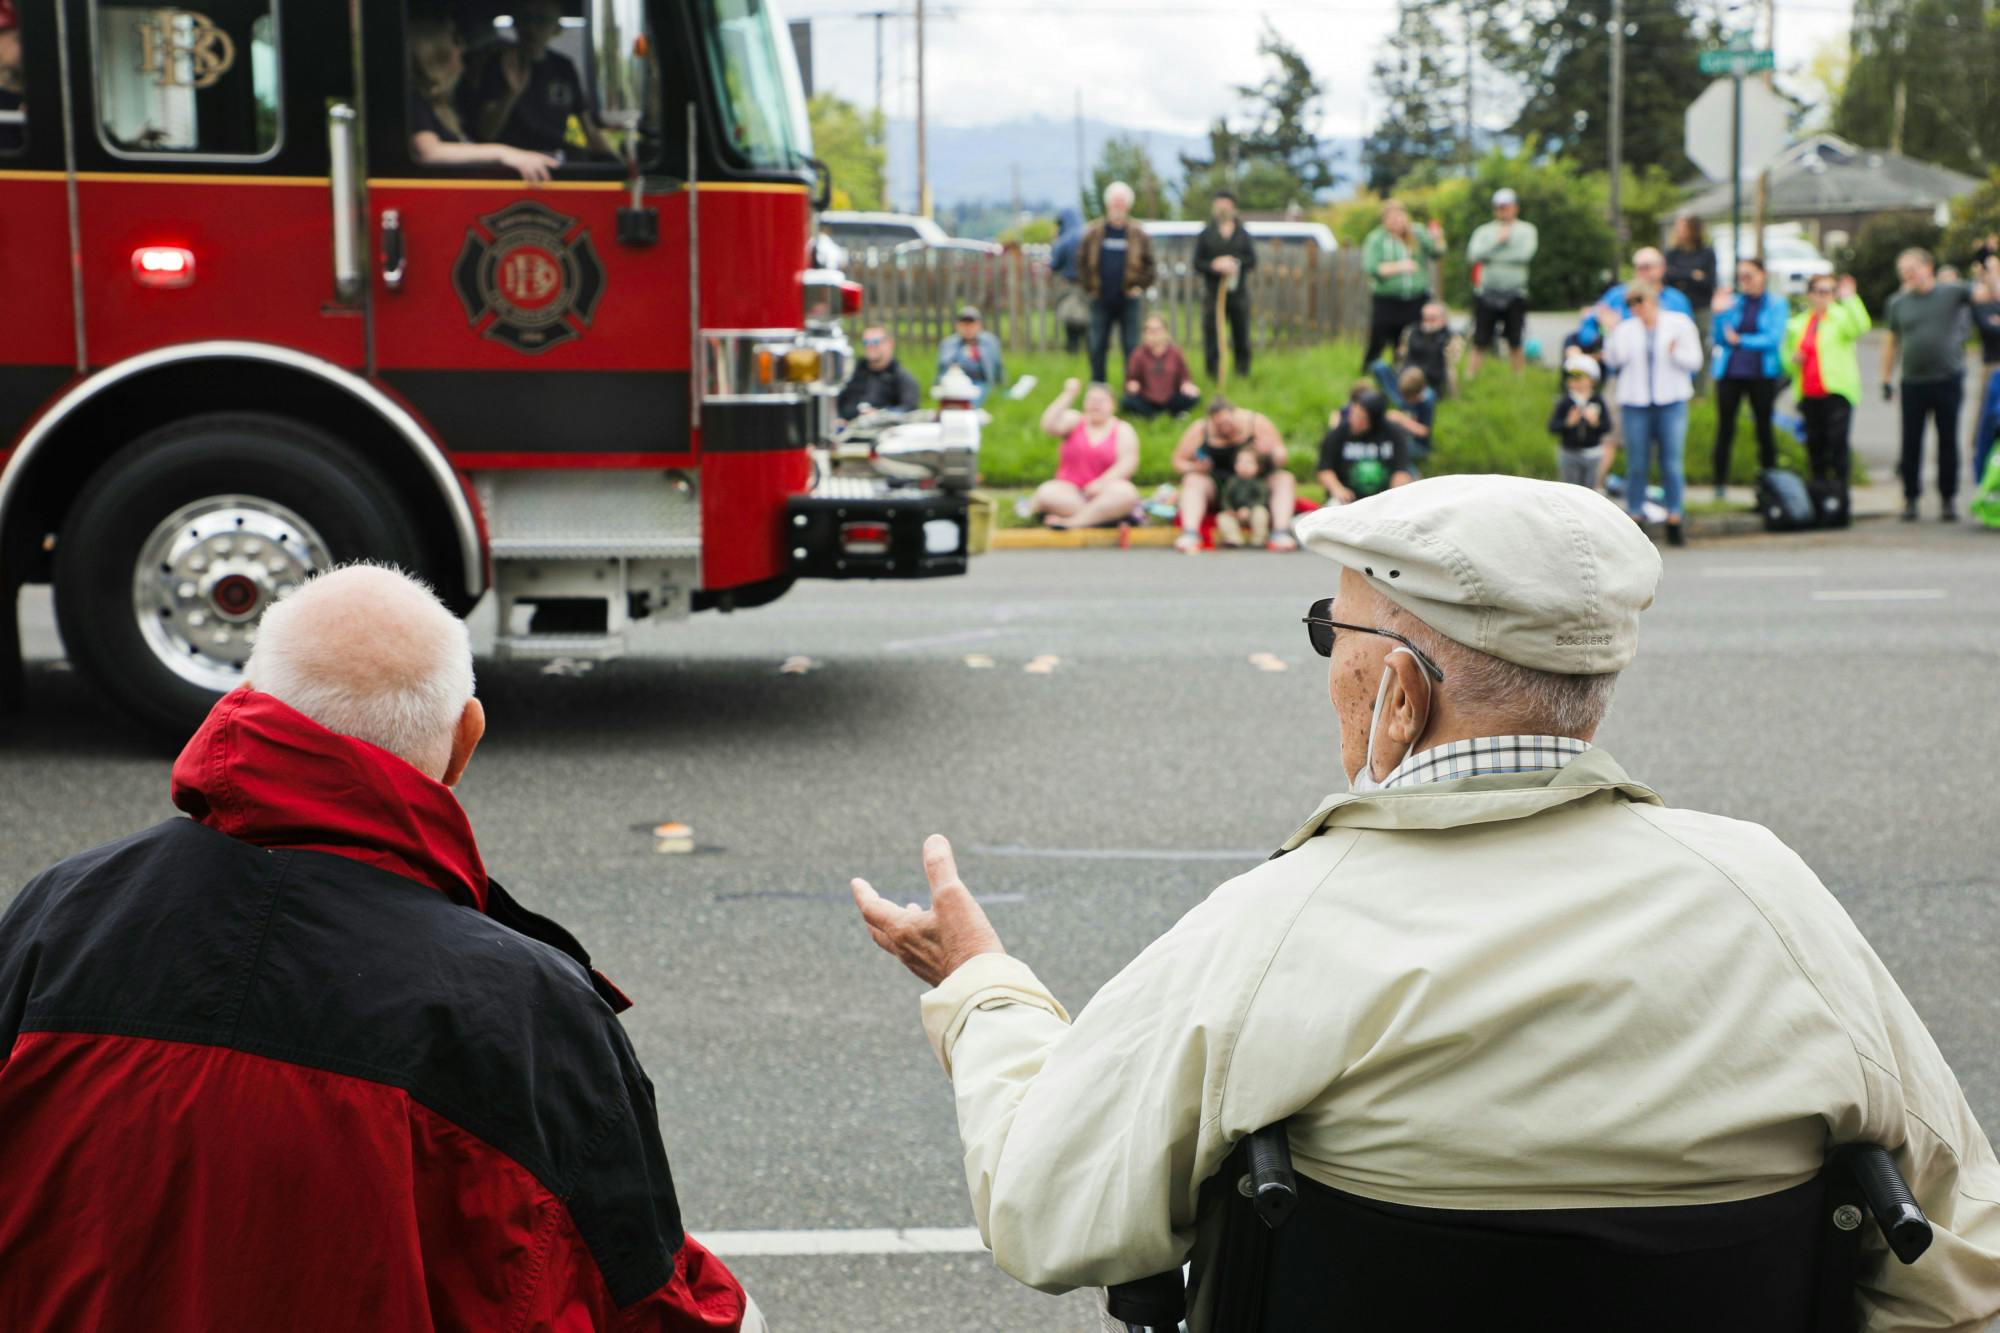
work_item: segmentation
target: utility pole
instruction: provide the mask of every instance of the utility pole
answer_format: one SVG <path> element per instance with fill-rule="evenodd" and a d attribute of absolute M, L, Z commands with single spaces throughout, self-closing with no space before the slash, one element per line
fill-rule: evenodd
<path fill-rule="evenodd" d="M 1473 13 L 1472 0 L 1462 0 L 1461 11 L 1463 28 L 1464 90 L 1464 150 L 1468 173 L 1478 157 L 1474 139 L 1474 77 L 1475 71 Z"/>
<path fill-rule="evenodd" d="M 927 163 L 925 81 L 925 0 L 914 0 L 916 52 L 916 102 L 915 125 L 917 189 L 917 211 L 921 216 L 930 217 L 932 212 Z"/>
<path fill-rule="evenodd" d="M 1754 254 L 1760 262 L 1765 259 L 1765 236 L 1769 197 L 1769 167 L 1761 170 L 1756 190 L 1754 216 Z M 1765 49 L 1776 51 L 1775 35 L 1776 15 L 1775 0 L 1764 0 Z M 1775 70 L 1765 70 L 1763 80 L 1767 88 L 1775 88 Z"/>
<path fill-rule="evenodd" d="M 1088 190 L 1087 185 L 1085 135 L 1081 89 L 1075 90 L 1074 115 L 1075 155 L 1076 178 L 1079 207 L 1087 196 Z"/>
<path fill-rule="evenodd" d="M 1608 121 L 1609 169 L 1609 202 L 1610 222 L 1618 245 L 1618 257 L 1621 261 L 1629 240 L 1622 212 L 1622 154 L 1625 17 L 1625 0 L 1613 0 L 1610 39 L 1610 99 Z"/>
<path fill-rule="evenodd" d="M 882 200 L 885 207 L 893 207 L 889 168 L 889 137 L 884 102 L 884 23 L 891 15 L 887 10 L 877 10 L 869 14 L 875 25 L 874 109 L 876 124 L 882 140 L 883 162 L 881 176 Z"/>

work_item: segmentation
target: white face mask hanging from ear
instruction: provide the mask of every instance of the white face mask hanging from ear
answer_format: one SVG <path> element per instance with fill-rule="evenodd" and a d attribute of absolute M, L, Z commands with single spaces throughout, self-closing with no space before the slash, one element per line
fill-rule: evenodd
<path fill-rule="evenodd" d="M 1394 674 L 1394 666 L 1385 659 L 1385 665 L 1372 712 L 1363 764 L 1350 781 L 1350 791 L 1359 795 L 1381 790 L 1384 783 L 1375 777 L 1375 745 L 1380 721 Z M 1406 647 L 1398 646 L 1387 656 L 1406 655 L 1418 663 L 1420 677 L 1424 683 L 1424 697 L 1420 705 L 1414 735 L 1420 738 L 1427 727 L 1434 689 L 1431 677 L 1416 654 Z M 1390 773 L 1409 756 L 1414 745 L 1413 740 L 1387 769 Z"/>

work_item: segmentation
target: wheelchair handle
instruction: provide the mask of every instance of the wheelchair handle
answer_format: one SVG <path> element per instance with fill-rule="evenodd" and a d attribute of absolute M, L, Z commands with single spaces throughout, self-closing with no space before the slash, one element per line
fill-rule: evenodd
<path fill-rule="evenodd" d="M 1285 1125 L 1281 1122 L 1258 1129 L 1250 1135 L 1247 1146 L 1248 1172 L 1239 1182 L 1239 1190 L 1250 1199 L 1259 1217 L 1268 1228 L 1275 1230 L 1289 1218 L 1299 1199 Z"/>
<path fill-rule="evenodd" d="M 1851 1170 L 1891 1250 L 1904 1265 L 1911 1264 L 1926 1251 L 1932 1240 L 1932 1228 L 1887 1150 L 1877 1144 L 1859 1144 L 1851 1149 L 1849 1159 Z"/>

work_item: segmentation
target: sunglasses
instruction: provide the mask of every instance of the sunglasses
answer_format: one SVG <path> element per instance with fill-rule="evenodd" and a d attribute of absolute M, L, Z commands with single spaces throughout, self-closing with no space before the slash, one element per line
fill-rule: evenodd
<path fill-rule="evenodd" d="M 863 347 L 869 347 L 882 345 L 887 339 L 879 337 L 864 337 L 862 341 Z"/>
<path fill-rule="evenodd" d="M 1441 684 L 1445 678 L 1444 673 L 1420 648 L 1403 635 L 1377 628 L 1344 623 L 1330 618 L 1336 599 L 1331 597 L 1314 601 L 1302 621 L 1307 627 L 1309 640 L 1315 652 L 1322 657 L 1331 658 L 1337 630 L 1376 635 L 1392 639 L 1410 650 L 1427 674 Z"/>

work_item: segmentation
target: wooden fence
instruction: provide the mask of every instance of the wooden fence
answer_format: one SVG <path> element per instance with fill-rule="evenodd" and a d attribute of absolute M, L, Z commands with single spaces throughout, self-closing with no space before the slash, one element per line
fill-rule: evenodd
<path fill-rule="evenodd" d="M 932 347 L 952 330 L 956 308 L 967 303 L 980 307 L 987 327 L 1011 353 L 1064 349 L 1066 335 L 1056 306 L 1069 284 L 1049 270 L 1046 246 L 992 253 L 937 249 L 904 251 L 858 250 L 850 252 L 845 271 L 864 286 L 865 305 L 854 326 L 881 324 L 911 347 Z M 1260 349 L 1315 345 L 1338 335 L 1365 336 L 1369 304 L 1368 285 L 1356 252 L 1326 253 L 1313 246 L 1260 244 L 1258 266 L 1249 276 L 1254 345 Z M 1191 266 L 1191 241 L 1155 242 L 1160 272 L 1145 309 L 1165 316 L 1173 336 L 1198 364 L 1204 283 Z"/>

